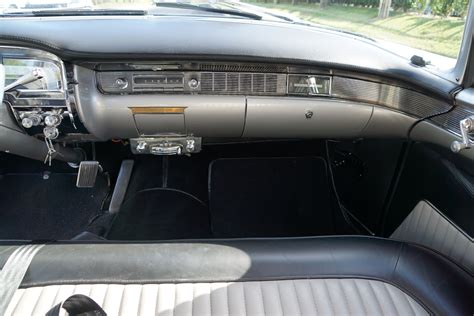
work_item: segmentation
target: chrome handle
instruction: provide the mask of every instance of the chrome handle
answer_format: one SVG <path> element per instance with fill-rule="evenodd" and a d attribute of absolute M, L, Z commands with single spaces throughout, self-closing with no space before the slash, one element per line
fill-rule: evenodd
<path fill-rule="evenodd" d="M 181 145 L 169 146 L 163 145 L 159 145 L 161 146 L 155 146 L 151 148 L 151 153 L 157 155 L 180 155 L 182 152 L 182 147 Z"/>
<path fill-rule="evenodd" d="M 470 141 L 469 134 L 473 132 L 474 132 L 474 115 L 460 121 L 460 128 L 461 132 L 462 140 L 461 142 L 457 141 L 452 142 L 451 146 L 451 150 L 456 153 L 457 153 L 464 149 L 468 149 L 472 146 L 474 146 L 474 142 Z"/>

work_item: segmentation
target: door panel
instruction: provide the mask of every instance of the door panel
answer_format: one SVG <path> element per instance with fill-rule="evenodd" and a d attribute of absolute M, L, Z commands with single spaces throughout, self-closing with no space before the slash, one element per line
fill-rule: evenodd
<path fill-rule="evenodd" d="M 448 148 L 426 143 L 417 142 L 411 146 L 394 195 L 384 222 L 383 235 L 388 236 L 395 230 L 420 200 L 427 200 L 471 237 L 474 236 L 474 162 L 466 157 L 452 153 Z"/>

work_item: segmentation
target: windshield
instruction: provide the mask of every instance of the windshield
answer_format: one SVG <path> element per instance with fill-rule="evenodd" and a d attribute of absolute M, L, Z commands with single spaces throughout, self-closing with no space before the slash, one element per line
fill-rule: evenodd
<path fill-rule="evenodd" d="M 193 15 L 233 15 L 237 18 L 246 18 L 268 20 L 276 20 L 289 23 L 303 23 L 357 34 L 373 39 L 394 53 L 409 58 L 414 55 L 421 56 L 427 64 L 442 69 L 448 69 L 454 67 L 460 48 L 468 7 L 468 0 L 295 0 L 247 0 L 243 2 L 235 1 L 158 0 L 1 0 L 0 9 L 4 16 L 27 14 L 37 14 L 53 15 L 50 11 L 59 10 L 63 13 L 68 10 L 75 14 L 82 14 L 86 11 L 92 12 L 96 15 L 110 14 L 110 10 L 118 10 L 112 14 Z"/>

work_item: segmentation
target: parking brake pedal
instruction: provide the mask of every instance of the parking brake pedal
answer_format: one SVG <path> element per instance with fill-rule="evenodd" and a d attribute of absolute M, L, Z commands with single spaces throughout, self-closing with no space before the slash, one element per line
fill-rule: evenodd
<path fill-rule="evenodd" d="M 100 166 L 98 161 L 81 161 L 79 167 L 78 173 L 77 176 L 76 187 L 81 188 L 90 188 L 94 187 L 99 169 L 100 169 Z"/>

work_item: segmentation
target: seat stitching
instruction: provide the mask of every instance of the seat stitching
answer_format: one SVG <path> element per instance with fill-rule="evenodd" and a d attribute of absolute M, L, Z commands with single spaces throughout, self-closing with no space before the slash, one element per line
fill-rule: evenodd
<path fill-rule="evenodd" d="M 431 240 L 428 244 L 430 247 L 433 247 L 433 243 L 435 238 L 437 234 L 436 233 L 438 227 L 441 220 L 441 216 L 437 216 L 437 220 L 438 219 L 434 228 L 434 229 Z"/>
<path fill-rule="evenodd" d="M 194 304 L 195 292 L 195 288 L 196 284 L 191 284 L 192 286 L 192 293 L 191 308 L 191 315 L 194 315 Z"/>
<path fill-rule="evenodd" d="M 425 210 L 425 213 L 427 213 L 428 220 L 427 218 L 426 224 L 424 228 L 423 234 L 421 234 L 421 239 L 419 242 L 422 244 L 424 244 L 425 238 L 429 238 L 429 231 L 430 225 L 434 217 L 434 214 L 428 210 Z"/>
<path fill-rule="evenodd" d="M 57 285 L 59 286 L 56 286 L 57 290 L 55 295 L 52 301 L 52 305 L 51 307 L 55 306 L 57 304 L 55 304 L 57 299 L 60 292 L 61 285 Z"/>
<path fill-rule="evenodd" d="M 231 283 L 227 284 L 225 285 L 227 286 L 224 286 L 226 293 L 226 303 L 227 315 L 230 315 L 229 299 L 228 294 L 228 287 L 229 287 Z"/>
<path fill-rule="evenodd" d="M 323 282 L 324 288 L 328 296 L 329 303 L 332 313 L 332 314 L 336 314 L 335 311 L 333 303 L 331 298 L 331 294 L 330 294 L 328 286 L 325 279 L 323 279 Z"/>
<path fill-rule="evenodd" d="M 243 284 L 241 284 L 243 297 L 244 307 L 244 315 L 247 315 L 247 303 L 246 298 L 245 283 Z"/>
<path fill-rule="evenodd" d="M 89 287 L 88 288 L 88 292 L 87 296 L 91 296 L 92 290 L 92 285 L 88 285 Z"/>
<path fill-rule="evenodd" d="M 35 314 L 36 309 L 41 298 L 42 293 L 43 295 L 44 289 L 47 287 L 42 287 L 40 292 L 38 296 L 37 297 L 35 304 L 32 310 L 32 314 Z"/>
<path fill-rule="evenodd" d="M 445 251 L 443 251 L 446 244 L 447 237 L 449 230 L 449 225 L 444 224 L 446 225 L 444 225 L 445 229 L 444 235 L 442 241 L 442 242 L 439 249 L 440 249 L 440 252 L 445 253 Z"/>
<path fill-rule="evenodd" d="M 123 287 L 120 299 L 120 303 L 119 308 L 118 315 L 121 315 L 122 313 L 123 297 L 124 299 L 125 286 L 123 286 Z"/>
<path fill-rule="evenodd" d="M 378 296 L 377 296 L 375 291 L 372 285 L 372 282 L 370 281 L 368 281 L 369 287 L 370 288 L 373 295 L 377 304 L 382 312 L 382 314 L 386 314 L 381 303 L 380 302 Z"/>
<path fill-rule="evenodd" d="M 352 280 L 356 289 L 356 292 L 360 299 L 361 303 L 362 306 L 364 310 L 364 314 L 367 315 L 368 315 L 368 311 L 365 300 L 364 299 L 361 294 L 361 291 L 359 287 L 357 282 L 354 280 Z"/>
<path fill-rule="evenodd" d="M 399 311 L 391 294 L 391 293 L 387 287 L 386 283 L 382 283 L 383 287 L 385 291 L 386 293 L 387 291 L 388 296 L 398 315 L 402 315 Z"/>
<path fill-rule="evenodd" d="M 21 293 L 20 297 L 15 306 L 12 313 L 13 315 L 16 314 L 16 310 L 17 310 L 25 294 L 25 292 L 29 289 L 23 289 L 23 291 Z"/>
<path fill-rule="evenodd" d="M 104 304 L 104 303 L 107 293 L 109 286 L 108 284 L 103 284 L 105 286 L 105 292 L 103 296 L 101 301 L 100 302 L 96 302 L 101 306 L 105 305 Z M 99 285 L 103 285 L 101 284 L 99 284 Z"/>
<path fill-rule="evenodd" d="M 284 315 L 283 305 L 282 303 L 280 291 L 279 284 L 279 282 L 274 282 L 276 283 L 278 298 L 279 303 L 281 312 L 281 315 Z"/>
<path fill-rule="evenodd" d="M 176 308 L 176 293 L 178 292 L 178 288 L 175 283 L 174 286 L 174 292 L 173 303 L 173 307 L 171 309 L 171 316 L 174 316 L 174 311 Z M 193 302 L 194 300 L 194 286 L 193 288 Z M 191 309 L 191 313 L 193 312 Z"/>
<path fill-rule="evenodd" d="M 211 285 L 210 283 L 206 283 L 209 294 L 209 301 L 210 315 L 214 314 L 212 312 L 213 309 L 212 306 L 212 290 Z"/>
<path fill-rule="evenodd" d="M 157 315 L 159 310 L 159 305 L 160 289 L 161 287 L 159 283 L 157 287 L 156 299 L 155 306 L 155 310 L 154 314 Z"/>
<path fill-rule="evenodd" d="M 419 234 L 419 238 L 418 241 L 419 243 L 423 243 L 424 237 L 425 239 L 426 232 L 432 217 L 428 210 L 426 209 L 426 205 L 423 205 L 421 216 L 422 220 L 420 220 L 420 227 L 422 223 L 423 225 L 424 223 L 422 233 Z"/>
<path fill-rule="evenodd" d="M 301 307 L 299 298 L 298 297 L 298 293 L 296 288 L 295 281 L 293 280 L 291 280 L 291 284 L 292 283 L 295 295 L 298 308 L 299 312 L 299 315 L 302 315 Z"/>
<path fill-rule="evenodd" d="M 145 286 L 141 285 L 140 284 L 140 289 L 139 298 L 138 302 L 137 315 L 140 315 L 142 305 L 142 301 L 143 297 L 142 298 L 143 288 Z"/>
<path fill-rule="evenodd" d="M 347 307 L 350 315 L 351 313 L 351 305 L 349 301 L 348 297 L 344 289 L 343 281 L 339 279 L 338 278 L 337 283 L 340 288 L 342 293 L 345 300 L 345 304 Z"/>
<path fill-rule="evenodd" d="M 266 315 L 265 308 L 265 302 L 264 295 L 262 287 L 261 282 L 257 282 L 259 286 L 260 293 L 262 302 L 263 314 Z"/>
<path fill-rule="evenodd" d="M 454 240 L 452 244 L 449 248 L 450 248 L 448 254 L 447 252 L 447 256 L 453 258 L 452 253 L 455 248 L 454 245 L 456 245 L 456 243 L 459 237 L 459 233 L 458 235 L 456 231 L 455 234 L 456 232 Z"/>
<path fill-rule="evenodd" d="M 420 222 L 420 218 L 422 217 L 422 210 L 424 209 L 424 205 L 423 205 L 421 210 L 418 212 L 415 213 L 418 215 L 416 223 L 414 227 L 417 228 Z"/>
<path fill-rule="evenodd" d="M 310 290 L 313 303 L 315 311 L 316 316 L 318 313 L 318 311 L 316 299 L 313 288 L 312 283 L 310 280 L 307 280 L 307 281 L 309 285 Z"/>

